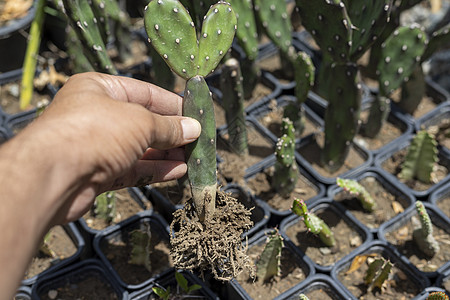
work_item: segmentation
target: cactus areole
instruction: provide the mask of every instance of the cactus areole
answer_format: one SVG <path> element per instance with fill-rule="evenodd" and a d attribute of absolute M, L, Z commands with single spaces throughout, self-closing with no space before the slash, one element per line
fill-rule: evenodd
<path fill-rule="evenodd" d="M 185 99 L 183 106 L 183 115 L 197 119 L 202 124 L 202 133 L 197 141 L 186 146 L 186 159 L 188 167 L 188 176 L 191 187 L 194 203 L 200 220 L 204 220 L 208 214 L 212 214 L 215 206 L 216 188 L 216 137 L 214 111 L 211 93 L 204 79 L 205 76 L 212 72 L 229 49 L 233 40 L 237 26 L 237 18 L 229 3 L 221 1 L 211 7 L 204 17 L 201 32 L 197 33 L 194 22 L 185 7 L 177 0 L 151 0 L 145 9 L 144 20 L 149 42 L 173 71 L 186 80 Z"/>

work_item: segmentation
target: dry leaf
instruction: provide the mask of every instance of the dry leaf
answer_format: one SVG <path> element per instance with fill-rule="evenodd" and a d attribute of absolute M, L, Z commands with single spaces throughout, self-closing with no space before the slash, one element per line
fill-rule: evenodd
<path fill-rule="evenodd" d="M 349 268 L 345 273 L 345 275 L 352 273 L 357 270 L 364 264 L 367 259 L 367 258 L 377 256 L 377 254 L 366 254 L 364 255 L 359 255 L 354 258 Z"/>
<path fill-rule="evenodd" d="M 404 208 L 403 207 L 399 202 L 395 201 L 392 202 L 392 207 L 396 215 L 397 214 L 404 212 Z"/>

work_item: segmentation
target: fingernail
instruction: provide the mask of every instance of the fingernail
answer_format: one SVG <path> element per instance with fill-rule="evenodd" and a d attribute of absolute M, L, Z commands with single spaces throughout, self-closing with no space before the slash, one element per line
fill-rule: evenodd
<path fill-rule="evenodd" d="M 191 118 L 185 118 L 181 120 L 181 123 L 183 132 L 183 136 L 185 140 L 193 140 L 197 139 L 201 132 L 201 127 L 200 123 L 196 120 Z"/>

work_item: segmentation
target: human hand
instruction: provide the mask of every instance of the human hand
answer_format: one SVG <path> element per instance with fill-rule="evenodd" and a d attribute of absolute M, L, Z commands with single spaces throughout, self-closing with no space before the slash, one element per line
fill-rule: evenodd
<path fill-rule="evenodd" d="M 27 133 L 45 139 L 52 151 L 53 163 L 63 165 L 68 172 L 64 175 L 69 181 L 69 185 L 59 201 L 53 224 L 71 221 L 81 217 L 93 203 L 95 196 L 104 191 L 174 179 L 183 176 L 187 169 L 184 159 L 184 151 L 179 147 L 195 140 L 201 132 L 200 124 L 195 120 L 181 116 L 182 108 L 182 98 L 177 95 L 150 84 L 128 78 L 95 73 L 86 73 L 72 76 L 55 97 L 52 103 L 37 121 L 32 125 Z"/>

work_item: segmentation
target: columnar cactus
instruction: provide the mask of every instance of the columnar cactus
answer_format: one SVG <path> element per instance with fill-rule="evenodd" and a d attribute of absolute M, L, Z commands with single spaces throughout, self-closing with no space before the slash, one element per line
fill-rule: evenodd
<path fill-rule="evenodd" d="M 319 93 L 326 97 L 329 103 L 325 117 L 325 144 L 321 154 L 324 166 L 333 172 L 340 168 L 344 162 L 353 139 L 357 132 L 360 104 L 361 100 L 360 87 L 358 83 L 358 70 L 356 62 L 375 40 L 382 31 L 389 16 L 391 4 L 389 0 L 370 2 L 321 0 L 317 1 L 296 0 L 303 25 L 311 34 L 323 52 L 323 61 L 317 81 Z"/>
<path fill-rule="evenodd" d="M 394 90 L 400 87 L 403 82 L 407 80 L 419 64 L 427 42 L 425 32 L 415 25 L 408 27 L 401 27 L 394 31 L 392 35 L 385 42 L 382 46 L 381 55 L 382 59 L 379 62 L 377 70 L 379 85 L 379 94 L 372 105 L 367 123 L 364 124 L 363 131 L 365 135 L 372 138 L 376 136 L 379 132 L 390 111 L 390 102 L 389 97 Z"/>
<path fill-rule="evenodd" d="M 438 243 L 433 236 L 433 226 L 430 218 L 427 212 L 425 207 L 421 201 L 416 201 L 416 210 L 419 218 L 420 224 L 418 224 L 416 229 L 413 232 L 413 239 L 414 241 L 421 251 L 430 257 L 432 257 L 439 252 L 440 248 Z"/>
<path fill-rule="evenodd" d="M 112 74 L 117 74 L 117 71 L 106 51 L 106 47 L 98 24 L 90 4 L 90 1 L 86 0 L 75 0 L 71 1 L 67 0 L 63 0 L 64 8 L 69 20 L 70 24 L 75 31 L 79 39 L 83 45 L 84 52 L 93 67 L 99 71 Z"/>
<path fill-rule="evenodd" d="M 268 238 L 268 241 L 265 246 L 256 265 L 258 271 L 256 272 L 258 280 L 262 282 L 266 281 L 274 277 L 279 276 L 280 273 L 281 255 L 282 248 L 284 247 L 283 238 L 276 229 Z"/>
<path fill-rule="evenodd" d="M 336 184 L 341 187 L 347 192 L 351 195 L 357 197 L 360 201 L 362 206 L 365 210 L 369 212 L 373 212 L 376 208 L 376 203 L 372 197 L 367 191 L 364 187 L 355 180 L 349 179 L 345 179 L 337 177 L 336 180 Z"/>
<path fill-rule="evenodd" d="M 292 123 L 289 119 L 285 118 L 282 121 L 282 137 L 279 138 L 275 149 L 276 160 L 274 173 L 272 177 L 272 188 L 278 192 L 283 197 L 288 198 L 294 189 L 299 178 L 299 174 L 295 156 L 295 131 Z"/>
<path fill-rule="evenodd" d="M 252 0 L 229 0 L 230 3 L 235 11 L 238 23 L 237 24 L 236 38 L 239 44 L 245 52 L 246 56 L 241 62 L 241 71 L 247 75 L 243 79 L 244 98 L 250 98 L 255 87 L 259 79 L 260 74 L 260 70 L 256 63 L 256 59 L 258 54 L 258 40 L 257 27 L 254 13 Z"/>
<path fill-rule="evenodd" d="M 295 199 L 292 206 L 292 211 L 297 215 L 303 217 L 304 224 L 305 224 L 309 231 L 316 235 L 318 235 L 321 240 L 326 246 L 331 247 L 335 246 L 336 242 L 335 241 L 334 234 L 328 226 L 324 221 L 314 214 L 308 211 L 306 204 L 303 200 Z"/>
<path fill-rule="evenodd" d="M 245 119 L 244 102 L 243 81 L 239 62 L 234 58 L 230 58 L 223 64 L 221 73 L 220 84 L 223 95 L 223 104 L 228 128 L 229 140 L 229 144 L 234 152 L 245 157 L 248 153 L 247 132 Z"/>
<path fill-rule="evenodd" d="M 108 223 L 111 223 L 115 217 L 116 213 L 116 196 L 114 191 L 111 191 L 103 193 L 96 197 L 94 204 L 94 210 L 95 216 L 104 220 Z"/>
<path fill-rule="evenodd" d="M 405 180 L 412 180 L 416 178 L 425 183 L 430 183 L 432 179 L 432 174 L 434 167 L 438 160 L 438 156 L 437 143 L 434 136 L 425 130 L 422 130 L 416 134 L 409 147 L 404 161 L 401 166 L 401 170 L 399 177 Z"/>
<path fill-rule="evenodd" d="M 205 16 L 199 41 L 194 23 L 185 7 L 178 0 L 151 0 L 145 10 L 144 23 L 150 42 L 157 52 L 161 55 L 172 70 L 186 80 L 185 97 L 183 107 L 183 115 L 197 119 L 202 124 L 202 132 L 197 141 L 186 146 L 186 159 L 188 167 L 188 174 L 195 206 L 200 220 L 204 220 L 207 214 L 214 212 L 217 181 L 216 172 L 216 133 L 212 95 L 203 77 L 213 71 L 230 47 L 237 27 L 237 19 L 231 7 L 228 3 L 221 1 L 211 7 Z"/>
<path fill-rule="evenodd" d="M 130 232 L 129 237 L 132 248 L 128 262 L 128 263 L 138 265 L 142 265 L 151 273 L 152 269 L 150 257 L 152 251 L 151 236 L 151 232 L 148 224 L 145 229 L 137 229 Z"/>
<path fill-rule="evenodd" d="M 304 109 L 303 109 L 302 105 L 307 99 L 308 93 L 314 84 L 314 78 L 315 68 L 313 64 L 310 56 L 304 52 L 299 52 L 295 61 L 296 66 L 295 67 L 295 81 L 296 85 L 295 87 L 296 103 L 291 103 L 285 107 L 284 112 L 284 117 L 288 118 L 293 122 L 295 130 L 299 135 L 303 132 L 305 125 Z"/>
<path fill-rule="evenodd" d="M 369 265 L 366 275 L 364 279 L 365 284 L 368 285 L 368 291 L 372 290 L 376 287 L 381 289 L 383 284 L 388 278 L 392 268 L 393 264 L 388 260 L 383 257 L 378 257 L 373 260 Z"/>

